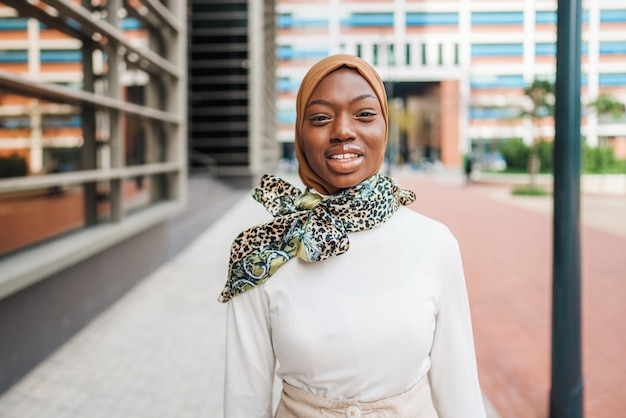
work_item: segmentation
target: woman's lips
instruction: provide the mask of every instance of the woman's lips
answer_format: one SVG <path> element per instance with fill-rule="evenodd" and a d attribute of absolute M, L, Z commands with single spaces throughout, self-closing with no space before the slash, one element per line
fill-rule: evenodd
<path fill-rule="evenodd" d="M 343 149 L 332 152 L 327 155 L 327 163 L 330 169 L 341 174 L 345 174 L 353 172 L 359 168 L 363 161 L 363 156 L 361 152 L 357 152 L 353 150 L 345 150 Z"/>

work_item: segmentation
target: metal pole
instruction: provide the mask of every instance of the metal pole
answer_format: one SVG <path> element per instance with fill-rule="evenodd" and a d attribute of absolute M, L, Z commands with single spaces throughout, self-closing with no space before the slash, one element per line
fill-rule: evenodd
<path fill-rule="evenodd" d="M 557 14 L 557 45 L 555 99 L 554 190 L 553 252 L 553 302 L 552 325 L 552 365 L 550 403 L 550 418 L 583 418 L 583 380 L 581 370 L 581 349 L 580 234 L 580 186 L 581 152 L 580 117 L 581 109 L 580 93 L 581 79 L 581 0 L 559 0 Z"/>

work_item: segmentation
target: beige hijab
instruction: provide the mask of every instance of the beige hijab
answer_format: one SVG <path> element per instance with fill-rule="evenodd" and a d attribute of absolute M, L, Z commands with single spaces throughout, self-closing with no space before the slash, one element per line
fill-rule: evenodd
<path fill-rule="evenodd" d="M 380 103 L 385 122 L 388 127 L 388 108 L 385 88 L 382 80 L 373 67 L 359 57 L 345 54 L 339 54 L 325 58 L 313 65 L 304 78 L 298 92 L 296 104 L 295 149 L 299 167 L 299 175 L 305 186 L 314 189 L 319 192 L 328 195 L 337 193 L 339 190 L 317 174 L 311 167 L 306 157 L 302 135 L 302 128 L 307 104 L 313 92 L 321 80 L 331 72 L 343 67 L 354 69 L 371 85 Z M 377 169 L 370 176 L 378 172 L 383 162 L 385 155 L 381 155 Z M 383 141 L 387 142 L 387 133 Z"/>

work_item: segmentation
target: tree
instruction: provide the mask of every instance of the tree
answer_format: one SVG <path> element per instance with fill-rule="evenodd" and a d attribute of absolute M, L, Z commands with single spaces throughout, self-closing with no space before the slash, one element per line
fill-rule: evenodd
<path fill-rule="evenodd" d="M 608 93 L 600 93 L 595 100 L 589 103 L 588 107 L 595 109 L 598 115 L 611 115 L 616 118 L 622 116 L 625 112 L 626 106 L 621 102 L 614 98 L 615 97 Z"/>
<path fill-rule="evenodd" d="M 543 118 L 554 116 L 554 85 L 549 81 L 535 78 L 531 84 L 524 89 L 524 95 L 529 99 L 526 108 L 522 110 L 521 116 L 529 117 L 532 119 L 533 127 L 538 127 Z M 528 164 L 528 169 L 530 176 L 530 187 L 535 188 L 537 181 L 537 175 L 540 170 L 540 161 L 537 150 L 538 144 L 544 139 L 539 129 L 533 130 L 532 142 L 529 153 Z"/>
<path fill-rule="evenodd" d="M 625 111 L 625 105 L 609 93 L 600 93 L 594 101 L 588 103 L 587 107 L 595 110 L 599 118 L 606 117 L 616 119 L 624 115 Z M 600 137 L 600 144 L 607 145 L 607 137 Z"/>

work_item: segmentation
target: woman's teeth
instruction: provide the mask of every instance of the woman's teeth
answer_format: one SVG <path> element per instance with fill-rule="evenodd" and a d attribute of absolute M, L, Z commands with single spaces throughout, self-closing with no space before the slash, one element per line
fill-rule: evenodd
<path fill-rule="evenodd" d="M 343 153 L 345 154 L 341 154 L 333 155 L 329 158 L 341 160 L 346 159 L 357 158 L 358 156 L 357 154 L 349 153 Z"/>

